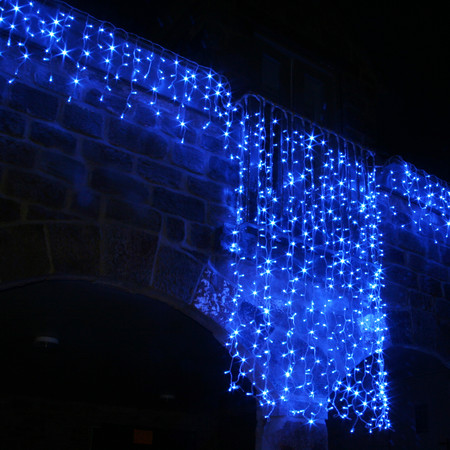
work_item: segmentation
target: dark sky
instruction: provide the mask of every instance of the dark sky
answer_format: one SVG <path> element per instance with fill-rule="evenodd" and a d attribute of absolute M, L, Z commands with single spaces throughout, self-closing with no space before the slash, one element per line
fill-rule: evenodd
<path fill-rule="evenodd" d="M 157 2 L 152 0 L 108 1 L 69 0 L 70 4 L 81 9 L 102 20 L 107 20 L 129 32 L 135 33 L 175 51 L 170 42 L 164 42 L 164 26 L 167 31 L 174 22 L 186 27 L 195 27 L 205 16 L 230 17 L 236 21 L 258 22 L 293 40 L 302 48 L 302 40 L 310 34 L 319 33 L 324 52 L 336 55 L 355 52 L 369 64 L 383 89 L 379 97 L 377 111 L 379 128 L 376 149 L 390 155 L 398 154 L 415 165 L 450 182 L 450 149 L 448 131 L 450 120 L 450 95 L 449 30 L 443 6 L 439 7 L 433 2 L 424 3 L 383 1 L 365 2 L 307 0 L 309 1 L 230 0 L 221 2 L 199 0 L 171 1 Z"/>

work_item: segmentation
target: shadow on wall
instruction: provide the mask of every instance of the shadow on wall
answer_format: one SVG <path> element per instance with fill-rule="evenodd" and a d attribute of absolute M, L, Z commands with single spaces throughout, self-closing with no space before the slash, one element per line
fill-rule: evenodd
<path fill-rule="evenodd" d="M 359 450 L 406 449 L 441 450 L 450 449 L 450 370 L 437 359 L 427 354 L 410 349 L 396 347 L 388 349 L 385 353 L 385 358 L 388 374 L 390 405 L 391 405 L 390 416 L 393 430 L 370 434 L 361 427 L 356 427 L 354 435 L 349 433 L 350 425 L 339 418 L 330 417 L 327 422 L 329 450 Z"/>

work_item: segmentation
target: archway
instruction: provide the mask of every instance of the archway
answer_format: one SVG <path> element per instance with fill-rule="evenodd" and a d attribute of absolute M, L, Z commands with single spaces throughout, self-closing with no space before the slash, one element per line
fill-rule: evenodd
<path fill-rule="evenodd" d="M 83 281 L 54 280 L 38 282 L 0 291 L 0 345 L 6 382 L 0 386 L 1 400 L 3 404 L 1 423 L 8 424 L 7 433 L 0 434 L 2 447 L 61 449 L 106 449 L 151 448 L 218 449 L 235 448 L 236 442 L 242 443 L 242 448 L 253 448 L 256 422 L 255 401 L 239 392 L 229 394 L 227 377 L 222 373 L 229 368 L 230 360 L 227 352 L 209 331 L 187 316 L 157 299 L 130 293 L 109 286 Z"/>

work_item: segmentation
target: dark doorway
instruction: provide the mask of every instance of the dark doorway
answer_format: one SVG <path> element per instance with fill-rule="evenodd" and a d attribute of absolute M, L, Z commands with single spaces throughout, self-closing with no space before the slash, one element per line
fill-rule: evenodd
<path fill-rule="evenodd" d="M 193 320 L 168 305 L 153 299 L 97 284 L 79 281 L 45 281 L 0 292 L 0 353 L 3 363 L 4 382 L 0 386 L 0 448 L 17 449 L 59 449 L 89 450 L 145 448 L 154 449 L 235 449 L 237 441 L 243 444 L 239 448 L 253 448 L 256 423 L 255 401 L 242 394 L 228 392 L 228 381 L 223 372 L 229 368 L 230 360 L 227 353 L 210 332 Z"/>

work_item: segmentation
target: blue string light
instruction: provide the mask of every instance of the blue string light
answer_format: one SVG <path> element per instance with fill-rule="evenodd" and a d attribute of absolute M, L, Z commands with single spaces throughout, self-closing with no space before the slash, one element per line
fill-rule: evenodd
<path fill-rule="evenodd" d="M 269 416 L 275 411 L 303 417 L 310 425 L 325 416 L 327 409 L 335 409 L 342 418 L 353 418 L 354 422 L 362 421 L 371 429 L 389 428 L 387 386 L 383 355 L 386 326 L 380 291 L 382 281 L 380 215 L 377 205 L 378 194 L 375 177 L 375 168 L 372 154 L 258 97 L 248 96 L 241 104 L 242 145 L 234 156 L 240 166 L 240 183 L 237 189 L 237 219 L 231 249 L 235 254 L 234 269 L 237 288 L 233 299 L 234 310 L 229 319 L 231 331 L 228 344 L 238 373 L 231 371 L 231 389 L 238 389 L 242 376 L 252 381 L 252 390 Z"/>
<path fill-rule="evenodd" d="M 242 135 L 231 158 L 238 163 L 240 180 L 236 192 L 236 225 L 232 232 L 233 267 L 236 287 L 229 323 L 230 336 L 227 344 L 238 372 L 231 370 L 231 389 L 237 389 L 245 376 L 252 383 L 249 393 L 255 395 L 268 416 L 275 412 L 303 417 L 311 426 L 333 409 L 343 418 L 364 422 L 370 431 L 389 427 L 387 386 L 383 355 L 386 332 L 386 316 L 380 294 L 382 279 L 379 192 L 376 182 L 374 161 L 371 153 L 258 97 L 248 95 L 237 106 L 232 104 L 230 89 L 227 80 L 212 71 L 60 3 L 0 0 L 0 65 L 10 76 L 9 83 L 27 75 L 30 67 L 41 66 L 50 85 L 62 71 L 71 77 L 66 88 L 68 102 L 82 98 L 84 89 L 91 85 L 92 69 L 100 74 L 101 102 L 115 93 L 126 96 L 126 105 L 120 116 L 125 119 L 137 101 L 147 103 L 157 118 L 169 113 L 174 120 L 182 142 L 189 128 L 208 128 L 213 119 L 221 120 L 226 149 L 231 132 Z M 385 194 L 390 200 L 396 193 L 407 199 L 411 219 L 420 232 L 430 229 L 435 242 L 448 239 L 450 224 L 450 192 L 444 183 L 402 162 L 399 170 L 388 173 L 390 192 Z M 205 117 L 203 123 L 190 124 L 186 114 L 186 106 L 199 110 Z M 175 111 L 166 112 L 162 104 L 169 101 L 176 105 Z M 397 214 L 396 205 L 390 205 L 392 213 Z"/>
<path fill-rule="evenodd" d="M 83 88 L 92 85 L 92 69 L 99 71 L 103 80 L 103 91 L 99 101 L 104 101 L 109 94 L 127 92 L 127 102 L 121 117 L 125 117 L 132 108 L 139 93 L 140 101 L 146 98 L 146 103 L 153 109 L 156 116 L 161 117 L 162 111 L 158 102 L 160 97 L 173 102 L 177 107 L 175 117 L 182 142 L 187 129 L 193 127 L 186 118 L 186 106 L 196 109 L 206 116 L 202 125 L 203 130 L 209 126 L 212 118 L 219 118 L 224 128 L 224 135 L 228 136 L 231 123 L 231 93 L 227 80 L 210 69 L 200 66 L 154 44 L 116 28 L 111 24 L 99 21 L 62 3 L 49 1 L 44 3 L 31 1 L 1 0 L 0 5 L 0 54 L 3 61 L 2 67 L 10 76 L 9 82 L 13 83 L 20 75 L 26 76 L 28 65 L 39 63 L 48 71 L 47 80 L 49 84 L 54 83 L 54 75 L 63 71 L 71 76 L 65 90 L 69 92 L 67 102 L 82 95 Z"/>

